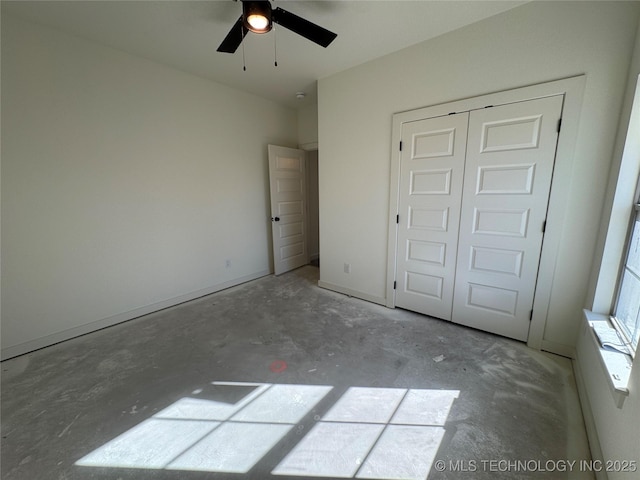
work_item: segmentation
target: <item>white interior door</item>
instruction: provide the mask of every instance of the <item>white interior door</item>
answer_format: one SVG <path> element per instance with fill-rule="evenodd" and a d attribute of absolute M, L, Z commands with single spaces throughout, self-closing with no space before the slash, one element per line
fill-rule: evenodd
<path fill-rule="evenodd" d="M 549 196 L 563 100 L 563 95 L 555 96 L 472 111 L 469 118 L 468 138 L 452 319 L 458 323 L 520 340 L 526 340 L 528 336 Z"/>
<path fill-rule="evenodd" d="M 400 173 L 398 231 L 396 266 L 396 305 L 401 307 L 447 320 L 451 319 L 456 259 L 467 131 L 468 113 L 433 118 L 402 124 L 402 148 L 400 160 Z"/>
<path fill-rule="evenodd" d="M 280 274 L 309 263 L 307 243 L 307 215 L 306 194 L 305 151 L 280 146 L 268 145 L 272 229 L 275 275 Z"/>

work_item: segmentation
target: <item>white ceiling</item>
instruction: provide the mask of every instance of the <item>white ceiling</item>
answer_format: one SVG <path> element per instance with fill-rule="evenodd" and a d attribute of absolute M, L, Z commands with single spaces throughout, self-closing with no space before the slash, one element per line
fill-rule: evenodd
<path fill-rule="evenodd" d="M 235 54 L 217 53 L 216 49 L 241 13 L 242 5 L 232 0 L 202 1 L 175 0 L 171 1 L 81 1 L 8 1 L 2 0 L 2 14 L 10 14 L 69 32 L 78 36 L 264 97 L 295 108 L 315 102 L 316 80 L 497 14 L 520 5 L 526 1 L 507 0 L 435 1 L 428 0 L 346 1 L 277 0 L 272 3 L 338 34 L 337 39 L 325 49 L 281 27 L 265 35 L 248 34 L 243 43 L 247 71 L 243 71 L 243 46 Z M 300 91 L 307 92 L 307 97 L 303 101 L 296 100 L 295 94 Z M 274 37 L 276 41 L 278 66 L 274 67 Z"/>

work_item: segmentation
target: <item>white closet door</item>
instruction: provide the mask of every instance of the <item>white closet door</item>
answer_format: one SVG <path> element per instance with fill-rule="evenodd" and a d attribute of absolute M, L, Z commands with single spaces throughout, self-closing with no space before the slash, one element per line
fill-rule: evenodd
<path fill-rule="evenodd" d="M 563 99 L 561 95 L 472 111 L 470 114 L 454 298 L 452 318 L 454 322 L 520 340 L 527 340 L 543 236 L 543 225 L 546 217 Z"/>
<path fill-rule="evenodd" d="M 468 112 L 407 123 L 402 126 L 402 145 L 400 173 L 398 242 L 396 262 L 396 305 L 401 307 L 447 320 L 451 319 L 460 208 L 464 167 L 468 117 Z"/>

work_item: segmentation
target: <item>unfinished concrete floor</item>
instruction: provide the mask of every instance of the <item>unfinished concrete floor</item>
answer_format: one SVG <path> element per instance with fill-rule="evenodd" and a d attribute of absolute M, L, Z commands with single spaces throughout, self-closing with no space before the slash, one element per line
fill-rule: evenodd
<path fill-rule="evenodd" d="M 308 266 L 278 277 L 270 276 L 2 363 L 2 475 L 3 480 L 73 479 L 203 479 L 400 478 L 457 479 L 592 478 L 566 462 L 590 459 L 570 360 L 528 349 L 524 344 L 398 309 L 394 310 L 317 288 L 318 268 Z"/>

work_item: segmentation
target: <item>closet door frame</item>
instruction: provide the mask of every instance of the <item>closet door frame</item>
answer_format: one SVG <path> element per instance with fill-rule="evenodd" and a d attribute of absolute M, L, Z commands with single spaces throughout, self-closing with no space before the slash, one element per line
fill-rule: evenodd
<path fill-rule="evenodd" d="M 392 152 L 391 156 L 388 246 L 386 284 L 386 307 L 395 308 L 396 255 L 398 246 L 398 227 L 396 220 L 399 213 L 400 145 L 403 123 L 488 107 L 558 95 L 564 95 L 562 126 L 558 139 L 555 164 L 551 188 L 545 235 L 539 262 L 538 278 L 552 279 L 562 232 L 568 196 L 568 190 L 562 186 L 569 184 L 574 157 L 574 150 L 578 129 L 580 112 L 586 80 L 584 75 L 549 82 L 426 107 L 394 114 L 392 126 Z M 570 356 L 572 352 L 558 351 L 558 345 L 545 345 L 544 335 L 552 287 L 551 280 L 537 283 L 534 297 L 533 310 L 527 345 L 535 349 L 547 349 Z"/>

